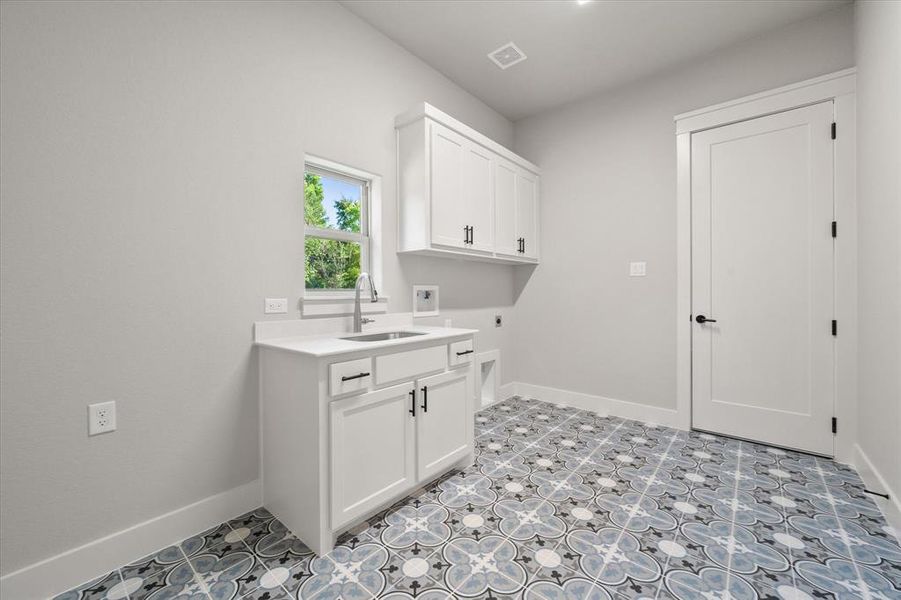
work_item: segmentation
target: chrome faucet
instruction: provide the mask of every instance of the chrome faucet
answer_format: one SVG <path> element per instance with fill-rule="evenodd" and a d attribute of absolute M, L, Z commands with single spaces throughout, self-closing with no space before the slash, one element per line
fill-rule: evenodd
<path fill-rule="evenodd" d="M 371 302 L 374 303 L 378 302 L 378 293 L 375 287 L 371 276 L 367 272 L 362 272 L 357 279 L 355 285 L 355 299 L 353 321 L 354 333 L 362 332 L 362 325 L 368 323 L 374 322 L 374 319 L 362 317 L 361 304 L 361 292 L 364 282 L 369 284 Z"/>

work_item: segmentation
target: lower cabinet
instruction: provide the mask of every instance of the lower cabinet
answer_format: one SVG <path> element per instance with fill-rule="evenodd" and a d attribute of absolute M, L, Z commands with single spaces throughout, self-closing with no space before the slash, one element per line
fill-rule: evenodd
<path fill-rule="evenodd" d="M 473 423 L 470 411 L 471 404 L 468 400 L 470 385 L 468 369 L 453 371 L 422 379 L 417 381 L 417 391 L 420 403 L 416 418 L 417 458 L 417 478 L 420 482 L 428 480 L 444 471 L 451 465 L 466 456 L 471 447 L 473 434 Z"/>
<path fill-rule="evenodd" d="M 331 402 L 330 406 L 331 498 L 331 527 L 336 530 L 372 512 L 388 501 L 435 477 L 468 455 L 472 448 L 473 432 L 470 368 L 460 368 L 407 383 Z"/>
<path fill-rule="evenodd" d="M 444 337 L 431 344 L 406 344 L 369 353 L 361 351 L 335 356 L 312 356 L 279 348 L 261 347 L 260 364 L 263 504 L 297 537 L 320 557 L 333 549 L 337 535 L 453 468 L 472 464 L 474 441 L 472 365 L 473 330 L 461 330 L 460 334 Z"/>
<path fill-rule="evenodd" d="M 332 401 L 330 405 L 331 434 L 330 438 L 331 464 L 331 525 L 334 530 L 362 516 L 384 502 L 413 487 L 416 483 L 414 418 L 411 414 L 414 384 L 407 383 L 345 399 Z"/>

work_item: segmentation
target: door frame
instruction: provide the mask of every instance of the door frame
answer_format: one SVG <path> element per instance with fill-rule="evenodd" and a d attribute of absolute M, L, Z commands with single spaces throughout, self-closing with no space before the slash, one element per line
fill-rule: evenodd
<path fill-rule="evenodd" d="M 680 427 L 690 429 L 692 424 L 691 267 L 691 135 L 696 132 L 827 101 L 833 101 L 837 134 L 834 144 L 834 208 L 838 229 L 835 245 L 835 317 L 838 322 L 834 369 L 835 405 L 834 413 L 838 423 L 834 446 L 835 460 L 852 463 L 857 427 L 857 228 L 856 205 L 856 68 L 851 68 L 797 83 L 674 116 L 677 154 L 677 246 L 676 351 L 677 419 Z"/>

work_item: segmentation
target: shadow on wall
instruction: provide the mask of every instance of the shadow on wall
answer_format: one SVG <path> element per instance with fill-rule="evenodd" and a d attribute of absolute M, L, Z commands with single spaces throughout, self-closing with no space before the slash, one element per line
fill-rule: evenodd
<path fill-rule="evenodd" d="M 537 269 L 538 265 L 530 264 L 532 265 L 523 265 L 515 267 L 514 271 L 513 292 L 513 303 L 515 304 L 519 299 L 521 295 L 536 269 Z"/>
<path fill-rule="evenodd" d="M 405 290 L 416 284 L 437 284 L 440 288 L 440 309 L 472 309 L 511 305 L 514 301 L 514 276 L 518 270 L 526 267 L 516 267 L 512 269 L 508 266 L 461 259 L 438 258 L 413 255 L 397 255 L 405 286 Z M 403 301 L 410 304 L 413 300 L 409 298 Z"/>

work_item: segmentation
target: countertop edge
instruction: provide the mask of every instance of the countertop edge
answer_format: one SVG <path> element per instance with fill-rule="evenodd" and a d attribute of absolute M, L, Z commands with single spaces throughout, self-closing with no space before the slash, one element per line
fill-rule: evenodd
<path fill-rule="evenodd" d="M 363 344 L 353 347 L 319 351 L 294 346 L 301 343 L 313 343 L 326 340 L 334 340 L 338 336 L 310 336 L 277 338 L 252 342 L 254 346 L 286 352 L 314 358 L 319 358 L 353 354 L 368 350 L 373 351 L 379 351 L 387 349 L 397 349 L 402 351 L 404 347 L 419 345 L 430 341 L 441 342 L 470 337 L 478 333 L 478 329 L 454 328 L 443 332 L 441 328 L 433 328 L 436 330 L 427 332 L 425 336 L 382 341 Z M 403 328 L 413 331 L 424 329 L 421 327 Z M 350 333 L 342 333 L 341 335 L 354 335 Z"/>

